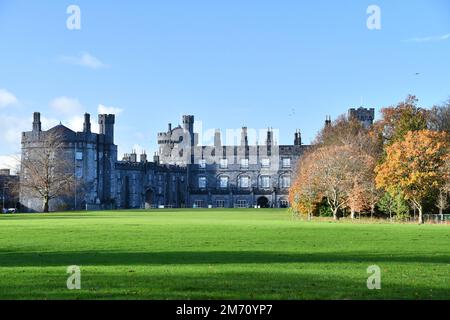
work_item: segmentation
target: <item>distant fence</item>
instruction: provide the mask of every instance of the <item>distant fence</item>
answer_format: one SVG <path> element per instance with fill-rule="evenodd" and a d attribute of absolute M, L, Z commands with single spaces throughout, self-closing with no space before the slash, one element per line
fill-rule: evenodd
<path fill-rule="evenodd" d="M 450 221 L 450 214 L 424 214 L 424 221 L 430 223 L 449 223 Z"/>
<path fill-rule="evenodd" d="M 145 209 L 172 209 L 176 207 L 173 205 L 149 205 L 151 206 L 146 206 Z"/>

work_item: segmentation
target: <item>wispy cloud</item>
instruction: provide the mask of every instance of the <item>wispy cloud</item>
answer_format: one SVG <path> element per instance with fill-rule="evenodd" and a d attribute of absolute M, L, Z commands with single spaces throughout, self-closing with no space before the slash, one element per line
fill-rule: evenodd
<path fill-rule="evenodd" d="M 12 173 L 18 173 L 19 169 L 20 160 L 20 155 L 18 154 L 13 154 L 9 155 L 0 155 L 0 169 L 10 169 Z"/>
<path fill-rule="evenodd" d="M 101 104 L 98 107 L 98 114 L 113 114 L 117 115 L 123 112 L 123 109 L 115 107 L 108 107 Z"/>
<path fill-rule="evenodd" d="M 28 128 L 28 126 L 31 126 L 30 122 L 29 122 L 18 116 L 2 115 L 0 118 L 0 128 L 1 126 L 0 135 L 0 144 L 3 149 L 12 145 L 16 150 L 20 146 L 21 132 Z"/>
<path fill-rule="evenodd" d="M 13 105 L 18 103 L 18 100 L 14 94 L 5 89 L 0 89 L 0 108 L 1 108 Z"/>
<path fill-rule="evenodd" d="M 407 41 L 405 42 L 414 42 L 418 43 L 425 42 L 432 42 L 445 41 L 450 39 L 450 33 L 448 34 L 447 34 L 436 36 L 421 37 L 417 37 L 405 40 Z"/>
<path fill-rule="evenodd" d="M 64 56 L 60 57 L 60 61 L 64 63 L 86 67 L 92 69 L 99 69 L 109 67 L 98 58 L 94 56 L 87 52 L 83 52 L 76 56 Z"/>

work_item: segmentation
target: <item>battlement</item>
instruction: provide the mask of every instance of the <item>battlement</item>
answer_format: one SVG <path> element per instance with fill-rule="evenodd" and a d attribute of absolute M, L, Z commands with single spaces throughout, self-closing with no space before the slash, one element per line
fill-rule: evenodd
<path fill-rule="evenodd" d="M 115 115 L 111 114 L 100 114 L 99 117 L 99 123 L 114 124 L 115 124 Z"/>
<path fill-rule="evenodd" d="M 188 123 L 194 123 L 195 117 L 192 115 L 183 115 L 182 119 L 183 123 L 183 124 Z"/>
<path fill-rule="evenodd" d="M 348 118 L 351 119 L 355 119 L 361 122 L 365 127 L 369 127 L 374 124 L 373 123 L 375 118 L 375 109 L 373 108 L 368 109 L 368 108 L 361 107 L 357 109 L 353 108 L 349 109 L 348 114 Z"/>
<path fill-rule="evenodd" d="M 183 128 L 190 133 L 193 134 L 194 130 L 194 126 L 195 118 L 193 115 L 184 115 L 182 118 L 183 124 Z"/>
<path fill-rule="evenodd" d="M 104 114 L 100 115 L 99 114 L 98 121 L 100 130 L 100 134 L 106 135 L 105 136 L 105 142 L 113 144 L 114 142 L 114 133 L 115 115 L 109 114 L 110 115 Z"/>

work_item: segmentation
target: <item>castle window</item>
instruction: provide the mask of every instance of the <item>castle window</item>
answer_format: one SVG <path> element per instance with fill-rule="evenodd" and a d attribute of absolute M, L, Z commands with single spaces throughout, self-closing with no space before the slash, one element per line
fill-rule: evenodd
<path fill-rule="evenodd" d="M 229 181 L 229 177 L 225 176 L 221 176 L 219 179 L 219 182 L 220 188 L 224 189 L 228 188 Z"/>
<path fill-rule="evenodd" d="M 194 204 L 194 208 L 204 208 L 205 206 L 205 202 L 202 200 L 195 200 Z"/>
<path fill-rule="evenodd" d="M 238 200 L 235 206 L 237 208 L 246 208 L 248 207 L 247 202 L 246 200 Z"/>
<path fill-rule="evenodd" d="M 260 179 L 260 187 L 264 189 L 266 189 L 270 188 L 270 176 L 261 176 Z"/>
<path fill-rule="evenodd" d="M 207 185 L 207 178 L 205 177 L 199 177 L 198 184 L 199 188 L 202 189 L 206 189 Z"/>
<path fill-rule="evenodd" d="M 239 178 L 239 187 L 242 188 L 249 188 L 250 186 L 250 177 L 246 176 L 243 176 Z"/>
<path fill-rule="evenodd" d="M 199 163 L 201 169 L 205 169 L 206 167 L 206 161 L 205 159 L 201 159 Z"/>
<path fill-rule="evenodd" d="M 77 167 L 76 170 L 76 178 L 79 179 L 83 177 L 83 168 L 81 167 Z"/>
<path fill-rule="evenodd" d="M 289 176 L 282 176 L 280 179 L 280 184 L 281 188 L 290 188 L 291 184 L 291 177 Z"/>
<path fill-rule="evenodd" d="M 291 168 L 291 159 L 289 158 L 283 158 L 282 161 L 282 167 L 285 168 Z"/>
<path fill-rule="evenodd" d="M 241 168 L 244 169 L 248 169 L 249 167 L 249 159 L 241 159 Z"/>
<path fill-rule="evenodd" d="M 263 168 L 267 168 L 270 167 L 270 159 L 266 158 L 261 160 L 261 164 Z"/>
<path fill-rule="evenodd" d="M 220 162 L 220 168 L 223 169 L 227 169 L 228 167 L 228 159 L 221 159 Z"/>
<path fill-rule="evenodd" d="M 79 161 L 83 160 L 83 153 L 81 152 L 76 152 L 76 153 L 75 157 L 77 161 Z"/>
<path fill-rule="evenodd" d="M 216 200 L 216 207 L 219 208 L 225 208 L 225 201 L 223 200 Z"/>
<path fill-rule="evenodd" d="M 283 208 L 288 208 L 289 206 L 289 202 L 286 200 L 280 200 L 280 207 Z"/>

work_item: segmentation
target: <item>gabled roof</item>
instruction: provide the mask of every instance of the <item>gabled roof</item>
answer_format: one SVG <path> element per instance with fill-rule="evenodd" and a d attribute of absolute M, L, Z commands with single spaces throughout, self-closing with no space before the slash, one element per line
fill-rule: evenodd
<path fill-rule="evenodd" d="M 65 140 L 70 140 L 75 139 L 76 135 L 76 133 L 72 130 L 68 128 L 61 124 L 58 125 L 52 128 L 47 131 L 48 134 L 54 134 L 59 137 Z"/>

